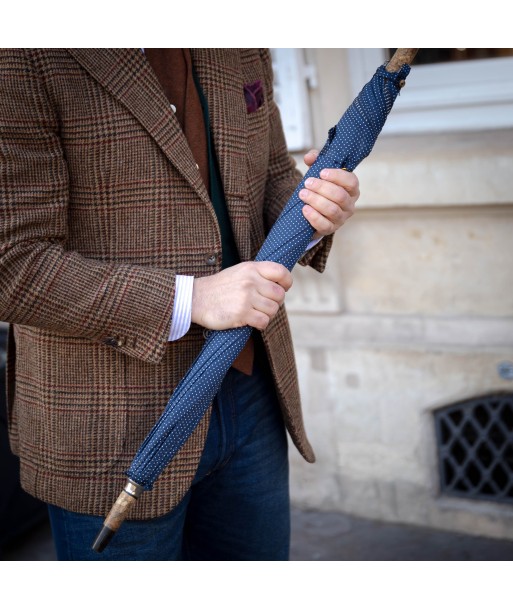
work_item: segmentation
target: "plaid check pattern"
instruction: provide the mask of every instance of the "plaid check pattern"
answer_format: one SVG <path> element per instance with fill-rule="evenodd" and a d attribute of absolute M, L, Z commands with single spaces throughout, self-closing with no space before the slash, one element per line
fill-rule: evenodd
<path fill-rule="evenodd" d="M 0 60 L 0 319 L 10 322 L 8 361 L 8 400 L 11 446 L 21 459 L 22 486 L 40 499 L 74 511 L 104 515 L 110 508 L 125 480 L 124 474 L 143 439 L 160 415 L 171 393 L 205 342 L 200 327 L 193 325 L 189 333 L 174 344 L 168 342 L 176 274 L 202 276 L 220 271 L 221 240 L 215 214 L 186 140 L 151 67 L 139 49 L 1 49 Z M 270 52 L 256 49 L 193 49 L 193 62 L 209 105 L 212 129 L 230 216 L 241 260 L 252 260 L 301 177 L 287 152 L 278 111 L 273 99 Z M 315 460 L 303 426 L 294 357 L 286 314 L 283 308 L 263 334 L 286 426 L 294 443 L 307 461 Z M 193 480 L 209 424 L 209 412 L 149 493 L 143 495 L 130 517 L 140 519 L 164 515 L 181 500 Z M 332 239 L 325 239 L 306 254 L 302 262 L 323 271 Z M 255 112 L 247 113 L 244 83 L 263 82 L 264 102 Z"/>

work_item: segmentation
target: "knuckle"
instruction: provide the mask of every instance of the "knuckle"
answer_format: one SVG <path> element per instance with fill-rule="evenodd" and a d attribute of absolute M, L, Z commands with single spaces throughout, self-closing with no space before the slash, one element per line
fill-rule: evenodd
<path fill-rule="evenodd" d="M 257 323 L 257 328 L 261 330 L 265 330 L 269 324 L 270 320 L 270 317 L 264 314 L 260 314 Z"/>
<path fill-rule="evenodd" d="M 253 285 L 253 280 L 247 277 L 244 277 L 239 283 L 240 289 L 244 292 L 242 293 L 246 294 L 249 292 Z"/>
<path fill-rule="evenodd" d="M 336 230 L 336 226 L 333 222 L 329 221 L 326 221 L 324 224 L 324 232 L 327 236 L 328 235 L 332 233 Z"/>
<path fill-rule="evenodd" d="M 314 222 L 316 222 L 320 214 L 317 211 L 312 205 L 306 205 L 303 209 L 303 211 L 304 215 L 306 211 L 308 221 L 313 225 Z"/>
<path fill-rule="evenodd" d="M 344 188 L 340 188 L 337 201 L 339 203 L 339 207 L 344 205 L 347 204 L 351 197 L 348 191 Z"/>
<path fill-rule="evenodd" d="M 283 289 L 281 285 L 277 283 L 273 283 L 270 287 L 271 287 L 272 297 L 273 300 L 279 300 L 282 296 Z"/>
<path fill-rule="evenodd" d="M 359 181 L 357 177 L 354 173 L 348 173 L 347 175 L 348 179 L 347 183 L 348 187 L 349 190 L 354 191 L 358 191 L 359 187 Z"/>
<path fill-rule="evenodd" d="M 339 221 L 343 219 L 344 217 L 344 215 L 350 207 L 348 208 L 343 208 L 339 207 L 334 217 L 336 221 Z"/>
<path fill-rule="evenodd" d="M 343 201 L 339 203 L 331 202 L 329 206 L 327 207 L 327 211 L 324 215 L 329 219 L 335 218 L 339 217 L 342 212 L 343 202 Z"/>

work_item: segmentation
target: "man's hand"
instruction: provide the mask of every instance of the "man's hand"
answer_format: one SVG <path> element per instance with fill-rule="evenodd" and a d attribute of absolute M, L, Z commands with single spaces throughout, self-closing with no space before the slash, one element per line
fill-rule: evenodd
<path fill-rule="evenodd" d="M 341 169 L 330 169 L 321 170 L 321 179 L 309 178 L 305 184 L 306 188 L 300 191 L 299 196 L 306 204 L 303 208 L 303 214 L 308 221 L 315 230 L 314 239 L 334 233 L 353 215 L 356 202 L 360 195 L 358 178 L 352 173 Z M 319 151 L 311 150 L 303 157 L 307 166 L 311 166 L 315 162 Z"/>
<path fill-rule="evenodd" d="M 273 262 L 265 261 L 263 262 L 246 262 L 238 264 L 213 275 L 194 279 L 192 302 L 192 321 L 208 329 L 221 330 L 248 325 L 263 331 L 277 312 L 284 300 L 285 294 L 292 285 L 292 275 L 283 265 Z"/>

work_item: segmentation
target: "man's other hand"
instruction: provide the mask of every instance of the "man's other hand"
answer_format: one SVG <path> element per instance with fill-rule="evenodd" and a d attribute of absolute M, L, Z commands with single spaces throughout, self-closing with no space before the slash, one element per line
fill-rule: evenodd
<path fill-rule="evenodd" d="M 314 239 L 334 233 L 353 215 L 356 202 L 360 195 L 358 178 L 352 173 L 341 169 L 330 168 L 321 170 L 321 179 L 310 178 L 306 181 L 305 188 L 300 191 L 299 196 L 304 203 L 303 214 L 308 221 L 315 230 Z M 315 150 L 311 150 L 303 157 L 307 166 L 311 166 L 315 161 L 319 153 Z"/>
<path fill-rule="evenodd" d="M 285 294 L 292 285 L 292 275 L 283 265 L 268 261 L 261 262 L 243 262 L 213 275 L 194 279 L 192 302 L 192 321 L 208 329 L 221 330 L 249 325 L 263 331 L 278 311 L 285 298 Z"/>

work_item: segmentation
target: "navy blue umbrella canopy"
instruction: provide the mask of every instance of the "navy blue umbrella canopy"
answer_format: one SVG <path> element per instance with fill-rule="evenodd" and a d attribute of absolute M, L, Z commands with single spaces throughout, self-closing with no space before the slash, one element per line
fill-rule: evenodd
<path fill-rule="evenodd" d="M 111 510 L 93 546 L 95 550 L 102 551 L 124 519 L 129 508 L 143 491 L 150 490 L 160 474 L 192 434 L 216 395 L 226 374 L 251 335 L 252 327 L 246 327 L 212 332 L 189 370 L 174 391 L 163 413 L 139 449 L 127 473 L 129 481 Z M 379 68 L 338 122 L 329 132 L 328 138 L 317 158 L 295 190 L 268 235 L 255 260 L 279 262 L 290 271 L 303 255 L 314 234 L 314 230 L 302 214 L 303 204 L 298 195 L 308 177 L 319 177 L 323 168 L 343 168 L 351 172 L 370 153 L 410 69 L 409 65 L 415 53 L 415 49 L 399 49 L 389 63 Z"/>

